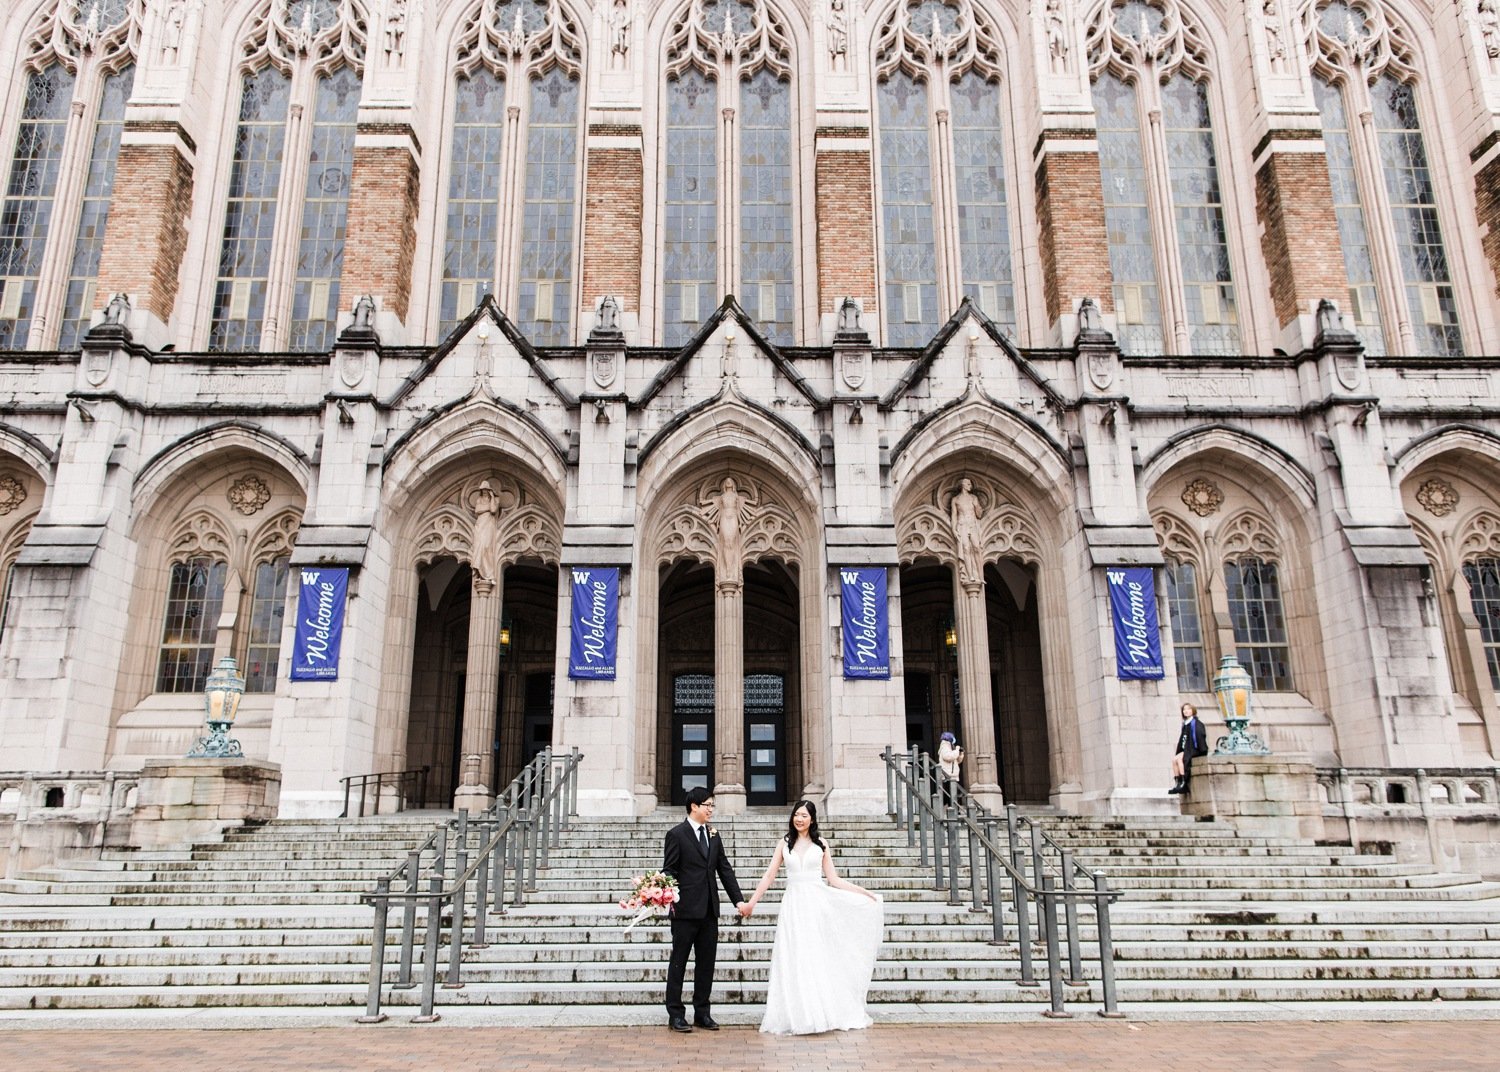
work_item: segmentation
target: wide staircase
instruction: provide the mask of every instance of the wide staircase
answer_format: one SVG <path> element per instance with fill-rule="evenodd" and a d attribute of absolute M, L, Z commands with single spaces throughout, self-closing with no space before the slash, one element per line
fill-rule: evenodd
<path fill-rule="evenodd" d="M 1121 1010 L 1131 1016 L 1331 1016 L 1496 1015 L 1500 1010 L 1500 884 L 1309 843 L 1240 837 L 1227 826 L 1184 819 L 1102 819 L 1048 816 L 1042 825 L 1089 866 L 1103 869 L 1120 895 L 1111 912 Z M 0 883 L 0 1020 L 123 1015 L 126 1010 L 222 1010 L 227 1017 L 254 1010 L 355 1017 L 366 1000 L 373 910 L 359 900 L 446 816 L 419 814 L 363 820 L 279 821 L 231 832 L 223 842 L 181 852 L 115 853 L 94 864 L 46 869 Z M 645 818 L 574 820 L 523 906 L 489 918 L 486 947 L 465 950 L 461 988 L 438 991 L 438 1011 L 454 1022 L 658 1023 L 667 959 L 666 927 L 646 922 L 627 932 L 617 902 L 639 872 L 659 865 L 662 836 L 681 814 L 661 812 Z M 1040 987 L 1020 987 L 1013 906 L 1004 898 L 1005 942 L 991 945 L 990 913 L 952 904 L 891 820 L 861 817 L 824 824 L 842 874 L 886 899 L 886 934 L 869 997 L 878 1020 L 1031 1019 L 1047 1006 L 1046 961 L 1039 943 L 1034 950 Z M 727 1023 L 759 1022 L 779 892 L 775 889 L 752 920 L 722 926 L 715 1012 Z M 758 880 L 786 818 L 780 809 L 718 823 L 747 894 Z M 1068 1008 L 1079 1015 L 1100 1008 L 1093 912 L 1081 911 L 1085 980 L 1067 988 Z M 407 1016 L 421 991 L 384 987 L 385 1011 Z M 387 949 L 385 979 L 395 982 L 399 949 Z M 418 916 L 418 960 L 425 920 Z"/>

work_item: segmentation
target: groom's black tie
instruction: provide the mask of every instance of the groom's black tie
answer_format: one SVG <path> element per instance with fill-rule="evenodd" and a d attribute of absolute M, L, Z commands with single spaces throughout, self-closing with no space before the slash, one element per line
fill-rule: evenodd
<path fill-rule="evenodd" d="M 700 848 L 705 858 L 709 856 L 709 844 L 705 826 L 699 826 L 698 831 Z"/>

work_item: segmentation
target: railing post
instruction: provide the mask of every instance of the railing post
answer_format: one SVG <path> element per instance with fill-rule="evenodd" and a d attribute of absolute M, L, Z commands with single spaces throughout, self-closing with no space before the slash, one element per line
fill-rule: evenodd
<path fill-rule="evenodd" d="M 577 817 L 577 805 L 578 783 L 577 771 L 582 758 L 578 748 L 574 746 L 572 750 L 572 762 L 569 781 L 570 789 L 570 816 Z"/>
<path fill-rule="evenodd" d="M 1100 1015 L 1109 1018 L 1120 1018 L 1124 1015 L 1118 1010 L 1110 917 L 1111 894 L 1108 889 L 1106 876 L 1101 872 L 1094 872 L 1096 923 L 1099 951 L 1100 971 L 1104 1005 Z"/>
<path fill-rule="evenodd" d="M 962 899 L 959 893 L 959 875 L 960 853 L 958 827 L 960 821 L 957 808 L 950 805 L 945 808 L 944 815 L 947 837 L 949 905 L 962 905 Z"/>
<path fill-rule="evenodd" d="M 398 980 L 392 989 L 409 989 L 413 986 L 412 977 L 414 950 L 414 937 L 417 902 L 416 894 L 419 888 L 419 880 L 421 849 L 409 853 L 407 866 L 408 882 L 407 897 L 403 911 L 402 944 Z"/>
<path fill-rule="evenodd" d="M 973 805 L 966 807 L 965 827 L 968 835 L 968 855 L 970 871 L 970 883 L 973 911 L 982 911 L 984 896 L 981 890 L 979 836 L 979 831 L 975 818 Z"/>
<path fill-rule="evenodd" d="M 340 818 L 344 818 L 348 817 L 349 805 L 349 800 L 351 788 L 351 778 L 341 778 L 344 786 L 344 798 L 343 807 Z"/>
<path fill-rule="evenodd" d="M 1024 853 L 1016 847 L 1012 859 L 1012 894 L 1017 916 L 1018 946 L 1021 978 L 1018 985 L 1029 987 L 1036 986 L 1032 960 L 1030 914 L 1030 905 L 1027 892 L 1019 876 L 1024 875 L 1025 870 Z"/>
<path fill-rule="evenodd" d="M 360 781 L 361 785 L 360 802 L 359 813 L 358 818 L 363 818 L 365 814 L 365 808 L 367 795 L 368 777 L 361 777 Z"/>
<path fill-rule="evenodd" d="M 1061 850 L 1062 884 L 1068 944 L 1069 972 L 1068 981 L 1071 986 L 1086 986 L 1081 965 L 1080 939 L 1074 879 L 1074 864 L 1071 850 Z"/>
<path fill-rule="evenodd" d="M 931 821 L 933 847 L 934 889 L 941 892 L 945 887 L 943 872 L 944 866 L 943 860 L 946 838 L 946 834 L 941 803 L 935 796 L 927 796 L 924 784 L 924 796 L 927 802 L 927 815 Z"/>
<path fill-rule="evenodd" d="M 376 892 L 372 902 L 374 907 L 374 923 L 372 935 L 370 979 L 368 988 L 365 1014 L 357 1018 L 357 1022 L 368 1024 L 383 1022 L 387 1017 L 380 1012 L 390 886 L 390 878 L 382 877 L 377 882 Z"/>
<path fill-rule="evenodd" d="M 467 810 L 460 810 L 460 833 L 455 855 L 455 881 L 451 899 L 452 909 L 448 973 L 443 986 L 444 990 L 461 989 L 464 985 L 460 980 L 460 975 L 467 882 L 465 878 L 468 856 L 466 829 Z"/>
<path fill-rule="evenodd" d="M 412 1020 L 417 1023 L 430 1023 L 440 1021 L 440 1016 L 434 1012 L 435 987 L 439 969 L 437 964 L 441 925 L 442 879 L 440 871 L 429 878 L 429 890 L 426 935 L 424 949 L 424 972 L 422 992 L 421 1013 Z"/>
<path fill-rule="evenodd" d="M 1030 837 L 1032 857 L 1033 885 L 1039 891 L 1042 887 L 1042 879 L 1045 874 L 1045 865 L 1043 853 L 1043 843 L 1040 829 L 1033 823 L 1030 827 Z"/>
<path fill-rule="evenodd" d="M 471 946 L 476 949 L 488 947 L 487 938 L 487 917 L 490 894 L 490 861 L 481 856 L 475 875 L 476 882 L 475 919 Z M 492 824 L 488 819 L 480 822 L 480 843 L 482 847 L 489 847 L 492 857 L 496 846 L 491 844 L 494 835 L 490 831 Z"/>
<path fill-rule="evenodd" d="M 895 782 L 891 762 L 892 748 L 888 745 L 881 751 L 881 757 L 885 768 L 887 796 L 887 815 L 892 816 L 896 815 L 895 800 Z"/>
<path fill-rule="evenodd" d="M 991 819 L 986 821 L 986 839 L 988 843 L 985 847 L 986 874 L 989 900 L 992 914 L 992 943 L 998 945 L 1003 943 L 1003 907 L 999 884 L 998 859 L 991 850 L 995 840 L 995 822 Z"/>
<path fill-rule="evenodd" d="M 1048 964 L 1050 1008 L 1043 1012 L 1044 1016 L 1055 1018 L 1070 1018 L 1071 1014 L 1064 1009 L 1064 995 L 1059 954 L 1054 880 L 1049 876 L 1043 876 L 1039 886 Z"/>

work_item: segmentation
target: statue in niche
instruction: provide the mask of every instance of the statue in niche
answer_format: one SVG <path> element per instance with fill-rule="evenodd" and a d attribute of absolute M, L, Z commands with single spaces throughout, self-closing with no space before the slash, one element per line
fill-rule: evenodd
<path fill-rule="evenodd" d="M 1069 52 L 1067 28 L 1061 0 L 1047 0 L 1045 18 L 1045 31 L 1050 70 L 1053 75 L 1067 74 Z"/>
<path fill-rule="evenodd" d="M 469 506 L 474 515 L 473 533 L 470 562 L 471 568 L 477 579 L 482 579 L 493 585 L 499 582 L 499 528 L 502 505 L 501 497 L 493 490 L 489 481 L 485 479 L 469 497 Z"/>
<path fill-rule="evenodd" d="M 610 58 L 609 63 L 611 69 L 628 69 L 632 17 L 628 0 L 614 0 L 609 15 Z"/>
<path fill-rule="evenodd" d="M 953 497 L 950 503 L 950 516 L 953 529 L 961 581 L 976 582 L 982 578 L 983 554 L 980 538 L 980 522 L 983 510 L 977 497 L 973 493 L 971 480 L 965 476 L 960 482 L 960 489 Z"/>
<path fill-rule="evenodd" d="M 386 20 L 384 49 L 389 63 L 394 66 L 399 66 L 403 63 L 405 36 L 407 32 L 408 16 L 408 0 L 391 0 Z"/>
<path fill-rule="evenodd" d="M 1477 0 L 1475 14 L 1480 37 L 1486 55 L 1492 60 L 1500 59 L 1500 0 Z"/>
<path fill-rule="evenodd" d="M 116 293 L 107 304 L 104 313 L 104 324 L 112 326 L 125 327 L 130 310 L 130 302 L 128 296 L 123 293 Z"/>
<path fill-rule="evenodd" d="M 601 302 L 597 316 L 595 330 L 601 333 L 619 333 L 621 329 L 620 320 L 621 312 L 618 300 L 613 296 L 606 296 Z"/>
<path fill-rule="evenodd" d="M 185 0 L 168 0 L 163 15 L 163 26 L 161 42 L 161 58 L 164 63 L 176 63 L 179 54 L 186 17 L 186 7 Z"/>
<path fill-rule="evenodd" d="M 847 0 L 829 0 L 829 11 L 827 23 L 828 33 L 828 46 L 830 58 L 830 70 L 837 72 L 847 70 L 849 42 L 849 31 L 847 7 Z"/>
<path fill-rule="evenodd" d="M 376 307 L 372 295 L 366 294 L 357 301 L 353 309 L 353 318 L 352 327 L 359 330 L 366 331 L 373 330 L 373 323 Z"/>
<path fill-rule="evenodd" d="M 1271 69 L 1278 73 L 1284 73 L 1287 65 L 1287 52 L 1277 0 L 1263 0 L 1263 16 L 1267 45 L 1267 51 Z"/>
<path fill-rule="evenodd" d="M 704 517 L 716 530 L 717 572 L 716 583 L 740 585 L 743 575 L 743 529 L 749 513 L 750 499 L 739 491 L 735 478 L 726 476 L 721 483 L 719 491 L 700 503 Z"/>

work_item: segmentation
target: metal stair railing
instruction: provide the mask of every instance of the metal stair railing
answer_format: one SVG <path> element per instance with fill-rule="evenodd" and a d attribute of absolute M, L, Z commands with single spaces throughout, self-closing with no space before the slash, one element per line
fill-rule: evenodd
<path fill-rule="evenodd" d="M 967 850 L 971 908 L 977 912 L 989 907 L 992 917 L 992 945 L 1004 943 L 1003 884 L 1007 878 L 1015 911 L 1021 987 L 1037 987 L 1031 949 L 1033 911 L 1040 924 L 1046 949 L 1050 1007 L 1043 1015 L 1066 1018 L 1059 910 L 1067 940 L 1067 984 L 1085 987 L 1078 909 L 1079 900 L 1092 901 L 1095 912 L 1098 963 L 1103 1005 L 1100 1016 L 1119 1017 L 1109 906 L 1119 894 L 1109 889 L 1105 873 L 1085 868 L 1029 818 L 1019 815 L 1012 804 L 1005 809 L 1006 840 L 998 838 L 1000 817 L 981 805 L 955 781 L 945 777 L 930 756 L 917 750 L 897 754 L 888 746 L 881 754 L 886 769 L 888 812 L 908 834 L 908 846 L 918 849 L 921 867 L 933 866 L 934 889 L 948 892 L 950 905 L 962 905 L 960 873 Z M 1026 853 L 1018 835 L 1023 826 L 1030 834 L 1031 876 L 1028 881 Z M 1087 888 L 1079 888 L 1078 877 L 1084 878 Z M 1049 848 L 1058 860 L 1048 859 Z"/>
<path fill-rule="evenodd" d="M 366 1010 L 359 1023 L 378 1023 L 387 1019 L 381 1010 L 390 911 L 401 908 L 400 953 L 394 989 L 412 989 L 419 984 L 413 981 L 419 906 L 425 906 L 421 952 L 421 1012 L 412 1022 L 429 1023 L 441 1019 L 434 1009 L 439 973 L 445 975 L 441 989 L 460 989 L 465 923 L 470 917 L 469 888 L 474 887 L 469 948 L 485 948 L 489 913 L 505 915 L 507 895 L 513 908 L 525 906 L 527 893 L 536 891 L 538 871 L 548 869 L 550 850 L 561 845 L 561 833 L 577 813 L 577 769 L 583 757 L 577 749 L 558 757 L 549 749 L 539 753 L 510 783 L 489 809 L 472 819 L 466 809 L 434 831 L 403 863 L 378 880 L 374 891 L 361 896 L 362 902 L 373 906 L 374 920 Z M 445 925 L 449 934 L 446 970 L 438 963 Z"/>
<path fill-rule="evenodd" d="M 370 787 L 374 787 L 373 814 L 379 814 L 383 792 L 387 786 L 395 789 L 398 795 L 397 811 L 404 810 L 412 799 L 425 802 L 427 791 L 430 766 L 394 772 L 379 772 L 341 778 L 344 788 L 344 806 L 339 818 L 365 817 Z M 351 795 L 358 788 L 358 812 L 356 816 L 350 816 Z"/>

